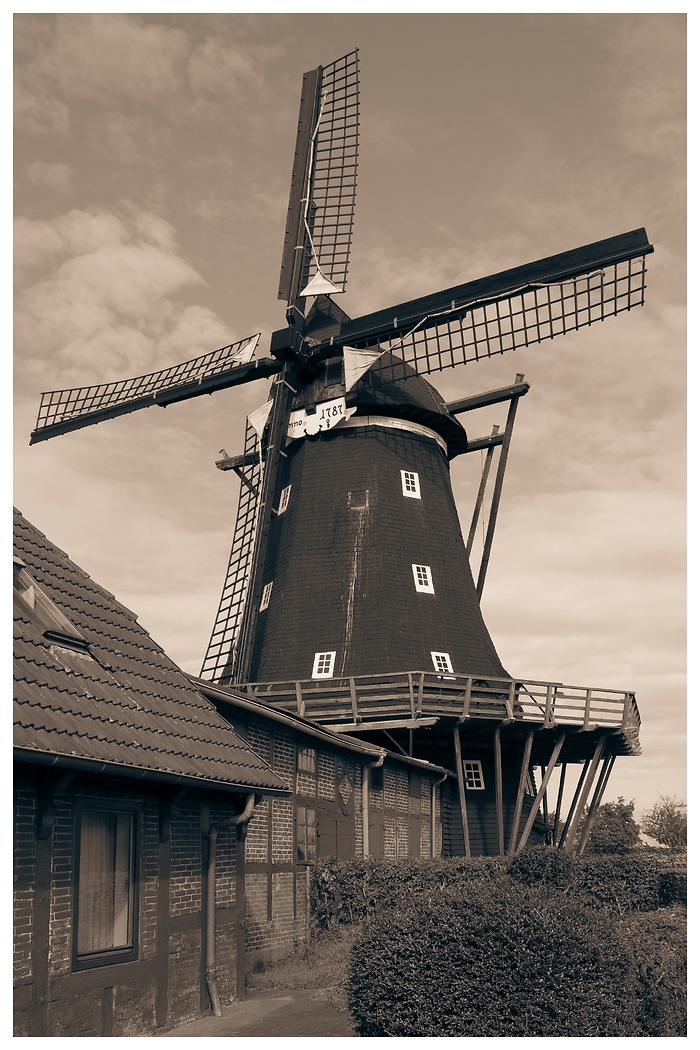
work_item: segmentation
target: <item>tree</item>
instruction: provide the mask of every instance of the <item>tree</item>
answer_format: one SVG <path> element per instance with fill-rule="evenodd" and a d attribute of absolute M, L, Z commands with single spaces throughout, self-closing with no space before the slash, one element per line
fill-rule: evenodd
<path fill-rule="evenodd" d="M 601 804 L 593 818 L 585 850 L 592 853 L 623 853 L 635 848 L 641 844 L 640 829 L 634 818 L 634 800 L 627 802 L 620 796 L 616 802 Z"/>
<path fill-rule="evenodd" d="M 660 796 L 659 800 L 652 809 L 643 815 L 641 825 L 642 831 L 662 844 L 672 848 L 684 849 L 687 845 L 687 804 L 673 796 Z"/>

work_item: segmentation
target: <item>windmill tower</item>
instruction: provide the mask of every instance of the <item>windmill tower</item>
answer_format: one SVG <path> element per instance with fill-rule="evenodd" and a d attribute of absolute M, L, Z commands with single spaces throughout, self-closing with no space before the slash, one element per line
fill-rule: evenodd
<path fill-rule="evenodd" d="M 646 255 L 653 251 L 643 228 L 353 319 L 331 297 L 345 290 L 356 193 L 359 124 L 358 55 L 356 51 L 304 75 L 279 289 L 287 306 L 285 327 L 273 333 L 269 357 L 256 357 L 257 335 L 163 371 L 121 382 L 43 394 L 33 442 L 154 404 L 163 405 L 260 379 L 273 378 L 268 400 L 247 419 L 243 454 L 218 460 L 218 468 L 237 472 L 241 484 L 231 557 L 202 675 L 344 732 L 357 733 L 456 770 L 454 792 L 446 791 L 447 853 L 514 853 L 548 822 L 547 790 L 556 767 L 560 770 L 554 821 L 556 844 L 571 850 L 587 804 L 591 814 L 601 799 L 616 755 L 637 753 L 639 718 L 633 693 L 518 680 L 502 666 L 479 607 L 518 399 L 529 389 L 518 375 L 513 386 L 448 404 L 424 376 L 565 334 L 644 303 Z M 464 543 L 450 482 L 449 464 L 455 457 L 484 447 L 488 452 L 474 511 L 477 520 L 494 451 L 499 455 L 484 554 L 475 584 L 469 559 L 474 527 Z M 458 416 L 478 406 L 508 403 L 505 432 L 470 441 Z M 568 814 L 562 813 L 565 771 L 573 764 L 580 773 Z"/>

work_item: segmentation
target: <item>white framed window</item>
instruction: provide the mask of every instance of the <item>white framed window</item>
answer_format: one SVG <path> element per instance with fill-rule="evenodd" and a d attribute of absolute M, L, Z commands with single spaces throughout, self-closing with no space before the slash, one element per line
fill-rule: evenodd
<path fill-rule="evenodd" d="M 269 581 L 264 587 L 259 608 L 262 611 L 268 608 L 270 600 L 273 585 L 273 581 Z"/>
<path fill-rule="evenodd" d="M 416 591 L 434 594 L 434 589 L 431 570 L 430 566 L 414 564 L 412 566 Z"/>
<path fill-rule="evenodd" d="M 288 507 L 290 498 L 291 489 L 291 485 L 287 485 L 281 492 L 277 513 L 279 515 L 283 514 Z"/>
<path fill-rule="evenodd" d="M 464 785 L 467 790 L 483 790 L 485 786 L 484 783 L 482 768 L 480 760 L 463 760 L 463 765 Z"/>
<path fill-rule="evenodd" d="M 336 654 L 336 651 L 328 651 L 326 652 L 319 652 L 315 654 L 314 664 L 312 674 L 312 678 L 332 678 Z"/>
<path fill-rule="evenodd" d="M 431 651 L 431 655 L 435 669 L 439 673 L 453 674 L 453 669 L 449 653 Z"/>
<path fill-rule="evenodd" d="M 401 469 L 402 494 L 406 497 L 421 499 L 420 483 L 418 473 Z"/>

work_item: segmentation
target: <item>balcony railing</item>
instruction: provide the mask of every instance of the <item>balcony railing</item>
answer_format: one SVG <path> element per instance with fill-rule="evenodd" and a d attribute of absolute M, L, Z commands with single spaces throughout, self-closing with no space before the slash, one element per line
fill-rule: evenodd
<path fill-rule="evenodd" d="M 280 682 L 257 682 L 235 687 L 259 700 L 341 731 L 367 729 L 386 723 L 415 727 L 428 726 L 443 718 L 477 719 L 535 723 L 542 729 L 568 725 L 587 732 L 598 728 L 621 732 L 625 736 L 628 752 L 637 753 L 640 719 L 634 693 L 620 690 L 578 687 L 557 683 L 457 675 L 444 675 L 427 671 L 409 671 L 391 674 Z"/>

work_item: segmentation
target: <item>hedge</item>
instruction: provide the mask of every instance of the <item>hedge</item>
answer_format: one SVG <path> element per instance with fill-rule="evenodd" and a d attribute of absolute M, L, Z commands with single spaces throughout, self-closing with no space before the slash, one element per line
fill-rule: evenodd
<path fill-rule="evenodd" d="M 500 879 L 497 885 L 483 880 L 472 884 L 468 893 L 447 890 L 440 899 L 382 917 L 370 925 L 354 945 L 349 968 L 348 1001 L 359 1036 L 509 1037 L 610 1036 L 633 1034 L 635 1022 L 634 966 L 626 940 L 605 913 L 584 909 L 542 889 L 532 889 Z"/>

